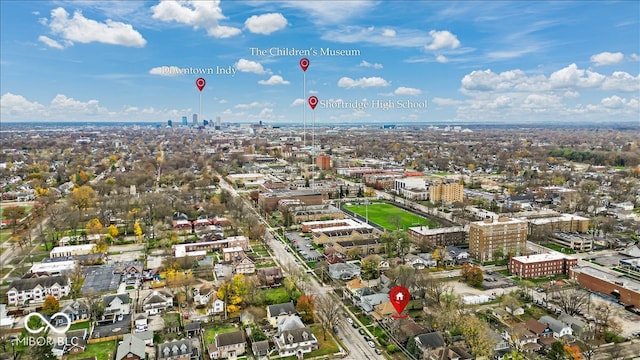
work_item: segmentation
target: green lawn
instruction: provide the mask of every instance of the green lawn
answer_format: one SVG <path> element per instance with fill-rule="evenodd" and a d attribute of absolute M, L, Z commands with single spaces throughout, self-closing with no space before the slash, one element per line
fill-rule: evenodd
<path fill-rule="evenodd" d="M 89 329 L 91 325 L 91 321 L 81 321 L 83 322 L 78 322 L 74 323 L 70 326 L 69 330 L 88 329 Z"/>
<path fill-rule="evenodd" d="M 574 254 L 576 253 L 573 249 L 565 248 L 555 244 L 551 243 L 541 243 L 540 245 L 559 252 L 566 254 Z"/>
<path fill-rule="evenodd" d="M 319 349 L 303 355 L 305 359 L 309 358 L 313 358 L 319 356 L 325 356 L 331 354 L 336 353 L 340 350 L 337 345 L 333 340 L 329 333 L 327 333 L 327 338 L 328 339 L 324 340 L 323 329 L 318 325 L 313 325 L 310 327 L 312 332 L 318 340 Z"/>
<path fill-rule="evenodd" d="M 10 203 L 3 203 L 3 206 L 0 207 L 0 219 L 4 219 L 3 216 L 3 209 L 5 208 L 15 206 Z M 29 214 L 29 213 L 32 208 L 32 206 L 23 206 L 21 207 L 25 208 L 25 214 Z"/>
<path fill-rule="evenodd" d="M 367 212 L 369 221 L 379 225 L 391 231 L 396 230 L 395 218 L 401 219 L 399 224 L 401 230 L 406 230 L 408 227 L 421 225 L 435 228 L 440 226 L 438 223 L 426 218 L 417 215 L 392 205 L 385 203 L 372 203 L 367 206 L 365 205 L 345 205 L 344 208 L 357 214 L 363 217 L 367 217 Z"/>
<path fill-rule="evenodd" d="M 112 340 L 113 341 L 108 341 L 90 344 L 88 344 L 85 352 L 80 354 L 72 355 L 66 357 L 67 360 L 77 360 L 81 359 L 90 358 L 95 355 L 98 360 L 112 360 L 117 350 L 117 342 Z"/>
<path fill-rule="evenodd" d="M 216 334 L 220 334 L 227 333 L 240 330 L 231 324 L 215 324 L 214 326 L 206 329 L 204 333 L 204 339 L 206 344 L 214 343 Z"/>
<path fill-rule="evenodd" d="M 2 243 L 6 241 L 10 238 L 12 234 L 12 230 L 4 230 L 0 231 L 0 243 Z"/>
<path fill-rule="evenodd" d="M 264 294 L 266 303 L 271 305 L 276 304 L 284 303 L 290 301 L 289 295 L 287 293 L 284 287 L 279 287 L 277 288 L 273 288 L 269 289 L 261 290 Z"/>

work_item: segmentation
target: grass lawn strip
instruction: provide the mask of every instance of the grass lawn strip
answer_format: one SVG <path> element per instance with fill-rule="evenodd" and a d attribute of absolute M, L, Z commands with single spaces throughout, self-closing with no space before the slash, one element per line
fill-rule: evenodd
<path fill-rule="evenodd" d="M 214 327 L 208 328 L 205 331 L 204 336 L 205 344 L 209 344 L 215 342 L 215 338 L 216 334 L 222 334 L 232 332 L 239 330 L 232 324 L 216 324 Z"/>
<path fill-rule="evenodd" d="M 113 340 L 102 342 L 88 344 L 84 353 L 70 355 L 65 358 L 68 360 L 76 360 L 90 358 L 95 355 L 98 360 L 110 360 L 114 357 L 117 350 L 117 342 Z"/>

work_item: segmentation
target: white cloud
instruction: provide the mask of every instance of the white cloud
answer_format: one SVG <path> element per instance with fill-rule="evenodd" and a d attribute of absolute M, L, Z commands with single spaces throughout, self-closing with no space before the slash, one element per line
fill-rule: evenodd
<path fill-rule="evenodd" d="M 361 87 L 359 88 L 385 87 L 391 84 L 381 77 L 370 77 L 368 78 L 364 77 L 356 80 L 348 77 L 342 77 L 338 82 L 338 87 L 348 88 Z"/>
<path fill-rule="evenodd" d="M 42 35 L 38 37 L 38 41 L 39 41 L 50 47 L 58 49 L 65 49 L 63 48 L 65 47 L 55 40 L 43 35 Z"/>
<path fill-rule="evenodd" d="M 59 7 L 51 11 L 51 19 L 48 23 L 49 29 L 53 34 L 58 35 L 70 45 L 75 42 L 84 43 L 88 43 L 97 42 L 106 44 L 117 45 L 132 47 L 145 47 L 146 41 L 141 34 L 130 25 L 108 19 L 103 23 L 84 17 L 80 11 L 75 11 L 72 18 L 69 18 L 69 14 L 63 7 Z"/>
<path fill-rule="evenodd" d="M 226 19 L 219 5 L 220 1 L 204 1 L 188 0 L 184 1 L 166 0 L 159 3 L 151 8 L 153 13 L 152 18 L 167 22 L 175 22 L 192 26 L 195 29 L 204 28 L 209 36 L 217 38 L 226 38 L 235 36 L 241 33 L 241 29 L 227 26 L 220 25 L 219 21 Z"/>
<path fill-rule="evenodd" d="M 633 61 L 640 61 L 640 55 L 636 54 L 637 53 L 633 53 L 630 55 L 630 59 Z"/>
<path fill-rule="evenodd" d="M 578 69 L 575 63 L 566 67 L 551 74 L 549 78 L 549 81 L 552 87 L 557 88 L 577 87 L 592 88 L 600 86 L 605 81 L 605 76 L 589 70 Z"/>
<path fill-rule="evenodd" d="M 161 67 L 156 67 L 152 68 L 149 72 L 149 74 L 153 75 L 164 76 L 168 77 L 177 76 L 182 74 L 182 69 L 176 66 L 159 66 Z"/>
<path fill-rule="evenodd" d="M 290 105 L 292 107 L 303 105 L 307 102 L 303 99 L 299 98 L 295 99 Z"/>
<path fill-rule="evenodd" d="M 428 50 L 437 50 L 447 48 L 455 49 L 459 47 L 461 43 L 454 34 L 446 30 L 440 31 L 432 30 L 428 33 L 431 37 L 431 41 L 429 45 L 424 47 Z"/>
<path fill-rule="evenodd" d="M 286 27 L 288 23 L 287 19 L 280 13 L 270 13 L 268 14 L 258 15 L 254 15 L 249 18 L 245 21 L 245 26 L 250 32 L 259 34 L 268 35 L 274 32 L 282 29 Z"/>
<path fill-rule="evenodd" d="M 602 85 L 602 89 L 608 90 L 630 92 L 635 92 L 640 91 L 640 74 L 635 77 L 625 72 L 618 71 L 613 73 L 611 77 L 607 77 Z"/>
<path fill-rule="evenodd" d="M 409 95 L 414 96 L 419 95 L 423 92 L 419 89 L 407 87 L 398 87 L 394 92 L 395 95 Z"/>
<path fill-rule="evenodd" d="M 235 105 L 235 108 L 240 109 L 258 108 L 261 107 L 271 106 L 271 104 L 262 102 L 258 102 L 257 101 L 247 104 L 239 104 Z"/>
<path fill-rule="evenodd" d="M 378 63 L 370 63 L 364 60 L 363 59 L 359 65 L 360 67 L 364 67 L 378 69 L 382 69 L 383 67 L 383 65 Z"/>
<path fill-rule="evenodd" d="M 282 76 L 278 75 L 273 75 L 267 80 L 262 80 L 258 81 L 258 84 L 265 85 L 286 85 L 290 84 L 290 82 L 283 79 Z"/>
<path fill-rule="evenodd" d="M 77 100 L 62 94 L 57 94 L 50 103 L 45 105 L 29 100 L 22 96 L 10 93 L 4 93 L 0 99 L 0 115 L 4 121 L 30 121 L 34 120 L 55 121 L 85 121 L 89 120 L 102 121 L 110 120 L 125 121 L 158 121 L 158 119 L 176 119 L 185 114 L 192 113 L 192 109 L 168 109 L 140 108 L 136 106 L 126 105 L 118 111 L 113 111 L 101 105 L 98 100 L 93 99 L 86 101 Z"/>
<path fill-rule="evenodd" d="M 386 29 L 384 29 L 382 33 L 382 36 L 389 37 L 395 37 L 397 33 L 395 30 L 388 28 Z"/>
<path fill-rule="evenodd" d="M 457 106 L 462 104 L 465 103 L 461 100 L 452 99 L 448 98 L 434 97 L 431 101 L 437 105 L 444 106 Z"/>
<path fill-rule="evenodd" d="M 258 62 L 253 61 L 244 59 L 241 59 L 236 62 L 235 67 L 238 71 L 244 72 L 248 72 L 258 74 L 263 74 L 266 72 L 265 71 L 262 65 Z"/>
<path fill-rule="evenodd" d="M 376 6 L 376 2 L 371 0 L 359 0 L 343 1 L 321 0 L 308 1 L 290 0 L 289 1 L 279 2 L 279 5 L 286 7 L 299 9 L 307 13 L 306 15 L 312 22 L 323 24 L 335 24 L 342 23 L 351 18 L 360 16 L 368 12 Z M 260 5 L 260 2 L 255 2 L 256 5 Z"/>
<path fill-rule="evenodd" d="M 405 29 L 401 29 L 396 32 L 395 36 L 386 36 L 384 32 L 376 30 L 375 27 L 347 26 L 341 27 L 325 31 L 322 36 L 322 40 L 344 43 L 354 43 L 359 44 L 363 43 L 374 44 L 379 46 L 396 47 L 413 47 L 420 48 L 430 41 L 430 36 L 426 32 L 419 30 Z"/>
<path fill-rule="evenodd" d="M 624 57 L 623 53 L 619 52 L 614 53 L 608 52 L 604 52 L 591 56 L 590 61 L 596 66 L 610 65 L 618 63 L 622 61 Z"/>
<path fill-rule="evenodd" d="M 447 57 L 443 55 L 439 55 L 436 57 L 436 61 L 440 63 L 447 63 L 449 61 Z"/>

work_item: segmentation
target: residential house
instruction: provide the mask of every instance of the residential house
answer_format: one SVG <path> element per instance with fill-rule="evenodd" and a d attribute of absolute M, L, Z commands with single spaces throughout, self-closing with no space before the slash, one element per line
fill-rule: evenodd
<path fill-rule="evenodd" d="M 439 332 L 429 332 L 431 333 L 421 334 L 415 337 L 415 341 L 416 345 L 423 355 L 422 358 L 431 360 L 435 358 L 431 355 L 441 350 L 443 350 L 446 346 L 444 339 Z"/>
<path fill-rule="evenodd" d="M 328 271 L 331 278 L 336 279 L 347 280 L 355 278 L 360 276 L 361 271 L 360 267 L 352 263 L 337 263 L 333 264 L 328 264 Z"/>
<path fill-rule="evenodd" d="M 73 322 L 85 320 L 89 318 L 89 308 L 87 304 L 83 301 L 73 300 L 72 302 L 68 303 L 61 308 L 59 312 L 65 313 L 69 318 L 72 324 Z M 60 320 L 66 323 L 66 319 L 62 319 Z M 61 323 L 56 324 L 61 326 Z M 57 316 L 55 320 L 58 320 Z"/>
<path fill-rule="evenodd" d="M 295 356 L 299 359 L 302 359 L 305 354 L 317 349 L 318 349 L 318 341 L 315 336 L 308 327 L 303 324 L 299 317 L 295 316 L 291 316 L 281 319 L 278 328 L 278 335 L 273 340 L 280 356 L 282 357 L 291 356 Z"/>
<path fill-rule="evenodd" d="M 143 266 L 139 265 L 127 265 L 123 271 L 122 275 L 127 285 L 138 285 L 142 282 L 143 276 Z"/>
<path fill-rule="evenodd" d="M 145 354 L 146 346 L 145 341 L 141 339 L 133 334 L 125 334 L 122 340 L 117 347 L 115 360 L 144 360 L 146 357 L 146 352 Z"/>
<path fill-rule="evenodd" d="M 269 342 L 268 340 L 265 340 L 261 341 L 257 341 L 252 343 L 252 351 L 255 357 L 259 360 L 264 360 L 268 359 L 268 357 L 270 350 Z"/>
<path fill-rule="evenodd" d="M 586 322 L 576 317 L 571 316 L 565 313 L 563 313 L 559 316 L 558 320 L 568 325 L 572 328 L 573 335 L 582 339 L 588 340 L 593 338 L 595 334 L 592 326 Z"/>
<path fill-rule="evenodd" d="M 142 300 L 142 310 L 148 315 L 154 315 L 165 311 L 173 306 L 173 295 L 167 291 L 163 290 L 155 290 Z"/>
<path fill-rule="evenodd" d="M 370 314 L 373 318 L 379 321 L 386 321 L 390 319 L 392 315 L 397 315 L 397 311 L 393 305 L 389 300 L 378 305 L 374 306 L 374 311 Z"/>
<path fill-rule="evenodd" d="M 357 278 L 347 282 L 345 285 L 346 291 L 345 293 L 353 302 L 356 291 L 367 287 L 366 283 L 359 278 Z"/>
<path fill-rule="evenodd" d="M 451 346 L 443 348 L 432 351 L 431 355 L 431 359 L 436 360 L 472 360 L 476 358 L 467 352 L 467 350 L 462 347 L 458 346 Z"/>
<path fill-rule="evenodd" d="M 493 339 L 494 345 L 494 360 L 503 360 L 506 354 L 512 351 L 508 340 L 506 339 L 494 330 L 489 330 L 489 336 Z"/>
<path fill-rule="evenodd" d="M 211 308 L 207 310 L 207 314 L 210 315 L 217 315 L 219 316 L 223 314 L 225 310 L 225 302 L 219 299 L 217 299 L 213 301 Z"/>
<path fill-rule="evenodd" d="M 411 318 L 400 318 L 395 320 L 399 323 L 397 335 L 395 335 L 397 340 L 401 343 L 406 343 L 409 338 L 414 338 L 418 335 L 426 333 L 431 332 L 431 330 L 427 331 L 425 328 L 418 324 Z"/>
<path fill-rule="evenodd" d="M 196 321 L 192 321 L 184 325 L 184 330 L 188 337 L 190 338 L 198 336 L 202 333 L 202 329 L 200 320 Z"/>
<path fill-rule="evenodd" d="M 66 339 L 64 347 L 64 353 L 72 355 L 81 353 L 85 352 L 89 335 L 87 329 L 77 329 L 79 330 L 67 331 L 66 335 Z"/>
<path fill-rule="evenodd" d="M 235 258 L 246 256 L 246 255 L 243 248 L 241 247 L 229 247 L 227 248 L 223 248 L 223 261 L 226 262 L 230 262 L 234 261 Z"/>
<path fill-rule="evenodd" d="M 281 283 L 283 276 L 282 269 L 277 266 L 273 266 L 275 267 L 261 268 L 256 270 L 259 279 L 260 279 L 261 283 L 267 286 L 271 286 L 276 285 Z"/>
<path fill-rule="evenodd" d="M 137 332 L 143 332 L 148 330 L 148 319 L 146 314 L 144 313 L 139 313 L 134 319 L 134 331 Z"/>
<path fill-rule="evenodd" d="M 293 302 L 289 302 L 285 303 L 278 304 L 267 306 L 267 318 L 269 322 L 273 328 L 277 328 L 279 321 L 283 318 L 292 315 L 297 315 L 298 313 L 295 308 Z"/>
<path fill-rule="evenodd" d="M 232 263 L 232 268 L 234 273 L 239 274 L 253 274 L 256 270 L 256 266 L 254 261 L 246 255 L 242 255 L 235 258 Z"/>
<path fill-rule="evenodd" d="M 206 283 L 199 288 L 193 288 L 194 295 L 193 299 L 195 306 L 206 306 L 210 301 L 216 297 L 216 292 L 214 288 L 208 283 Z"/>
<path fill-rule="evenodd" d="M 122 294 L 112 294 L 103 296 L 104 313 L 103 317 L 106 319 L 113 319 L 114 322 L 122 320 L 123 316 L 130 314 L 130 298 L 128 293 Z"/>
<path fill-rule="evenodd" d="M 31 273 L 26 275 L 22 279 L 14 280 L 7 291 L 7 304 L 11 306 L 25 305 L 28 302 L 34 302 L 38 303 L 43 302 L 46 296 L 51 295 L 59 300 L 63 297 L 69 295 L 70 291 L 70 283 L 68 278 L 64 275 L 56 276 L 51 276 L 41 273 Z"/>
<path fill-rule="evenodd" d="M 364 295 L 360 296 L 360 301 L 358 305 L 362 310 L 368 313 L 374 311 L 375 306 L 385 302 L 389 301 L 389 295 L 386 293 L 372 293 L 374 294 Z"/>
<path fill-rule="evenodd" d="M 549 316 L 542 316 L 539 321 L 542 323 L 547 325 L 553 332 L 553 338 L 560 339 L 565 336 L 571 336 L 573 333 L 571 326 L 559 320 L 557 320 Z"/>
<path fill-rule="evenodd" d="M 237 331 L 221 334 L 216 334 L 214 342 L 208 345 L 209 359 L 234 359 L 245 354 L 246 348 L 246 343 L 244 331 Z"/>
<path fill-rule="evenodd" d="M 513 344 L 519 351 L 528 352 L 534 352 L 540 350 L 542 347 L 538 342 L 539 337 L 532 331 L 523 323 L 516 323 L 511 329 L 505 330 L 503 334 L 503 338 Z"/>
<path fill-rule="evenodd" d="M 429 260 L 414 254 L 407 254 L 404 259 L 406 263 L 407 264 L 418 270 L 420 270 L 424 269 L 428 267 L 434 267 L 435 265 L 435 261 Z"/>
<path fill-rule="evenodd" d="M 190 360 L 194 352 L 194 349 L 190 339 L 185 339 L 181 340 L 175 340 L 168 342 L 162 343 L 157 346 L 157 351 L 156 356 L 157 360 Z"/>

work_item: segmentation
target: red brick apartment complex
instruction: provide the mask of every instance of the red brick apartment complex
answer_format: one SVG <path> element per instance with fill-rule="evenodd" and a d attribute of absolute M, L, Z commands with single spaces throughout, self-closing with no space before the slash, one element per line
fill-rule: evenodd
<path fill-rule="evenodd" d="M 524 278 L 538 278 L 563 274 L 568 274 L 570 268 L 577 266 L 577 259 L 563 254 L 555 253 L 546 253 L 544 254 L 539 254 L 513 257 L 510 259 L 508 267 L 511 274 Z"/>

